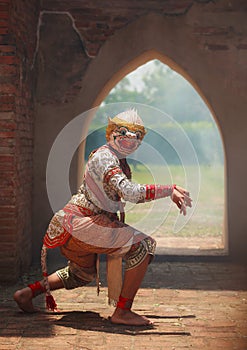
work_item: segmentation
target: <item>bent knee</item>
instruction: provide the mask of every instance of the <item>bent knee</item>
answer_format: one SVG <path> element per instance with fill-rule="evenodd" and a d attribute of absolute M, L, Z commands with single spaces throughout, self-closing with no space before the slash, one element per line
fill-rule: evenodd
<path fill-rule="evenodd" d="M 66 267 L 60 270 L 56 271 L 56 273 L 60 279 L 61 279 L 65 289 L 73 289 L 84 286 L 88 284 L 94 280 L 96 275 L 92 272 L 93 273 L 85 273 L 82 268 L 79 275 L 77 270 L 75 274 L 73 270 L 74 269 L 69 266 Z"/>
<path fill-rule="evenodd" d="M 134 268 L 141 264 L 147 257 L 149 254 L 150 258 L 149 264 L 152 261 L 155 253 L 156 245 L 156 241 L 151 237 L 146 237 L 146 238 L 137 243 L 133 244 L 130 249 L 128 253 L 125 256 L 125 270 L 129 270 Z"/>

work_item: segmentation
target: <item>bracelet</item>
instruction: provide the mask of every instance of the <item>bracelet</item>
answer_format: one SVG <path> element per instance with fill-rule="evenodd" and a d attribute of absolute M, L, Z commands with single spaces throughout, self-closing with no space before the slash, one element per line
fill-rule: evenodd
<path fill-rule="evenodd" d="M 145 200 L 148 200 L 146 201 L 162 198 L 164 198 L 172 195 L 173 192 L 176 187 L 176 185 L 157 185 L 151 184 L 153 185 L 146 185 L 146 195 Z"/>

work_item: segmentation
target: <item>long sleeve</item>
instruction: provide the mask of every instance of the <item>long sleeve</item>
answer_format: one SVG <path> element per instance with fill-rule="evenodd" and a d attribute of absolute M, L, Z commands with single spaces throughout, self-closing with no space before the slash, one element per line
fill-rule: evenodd
<path fill-rule="evenodd" d="M 142 184 L 138 184 L 128 180 L 126 176 L 120 170 L 110 177 L 110 179 L 108 175 L 108 183 L 111 188 L 113 188 L 124 201 L 128 201 L 136 203 L 140 203 L 170 196 L 173 191 L 173 186 L 169 185 Z"/>
<path fill-rule="evenodd" d="M 137 203 L 141 203 L 152 200 L 166 197 L 171 195 L 173 190 L 173 186 L 156 185 L 154 184 L 150 185 L 136 183 L 127 178 L 121 167 L 118 157 L 107 147 L 103 146 L 90 158 L 86 171 L 85 182 L 87 197 L 98 206 L 102 206 L 108 210 L 114 211 L 117 207 L 117 203 L 120 198 L 126 201 Z M 96 185 L 90 187 L 90 183 Z"/>

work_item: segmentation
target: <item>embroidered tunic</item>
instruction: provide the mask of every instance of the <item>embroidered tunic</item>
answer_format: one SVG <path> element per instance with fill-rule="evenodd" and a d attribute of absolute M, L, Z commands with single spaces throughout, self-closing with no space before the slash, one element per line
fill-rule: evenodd
<path fill-rule="evenodd" d="M 106 216 L 112 220 L 119 220 L 116 214 L 118 211 L 122 212 L 122 204 L 121 199 L 135 203 L 149 201 L 158 197 L 164 197 L 172 194 L 172 186 L 146 185 L 138 184 L 131 181 L 131 174 L 130 169 L 125 159 L 119 159 L 114 151 L 108 145 L 104 145 L 92 153 L 87 164 L 82 184 L 79 189 L 77 194 L 73 195 L 68 204 L 54 215 L 50 223 L 44 239 L 44 244 L 49 248 L 53 248 L 64 244 L 71 234 L 88 243 L 96 244 L 96 241 L 89 235 L 90 227 L 88 219 L 90 216 L 90 223 L 97 223 L 97 232 L 100 226 L 108 226 Z M 130 238 L 126 234 L 126 240 L 122 242 L 125 246 Z M 94 220 L 91 219 L 95 216 Z M 109 245 L 105 242 L 104 244 Z"/>

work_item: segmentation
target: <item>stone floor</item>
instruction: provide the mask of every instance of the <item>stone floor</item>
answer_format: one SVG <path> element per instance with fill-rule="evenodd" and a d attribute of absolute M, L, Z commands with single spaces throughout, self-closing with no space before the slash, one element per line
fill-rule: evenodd
<path fill-rule="evenodd" d="M 134 310 L 149 317 L 154 323 L 153 327 L 112 326 L 108 319 L 113 309 L 107 305 L 107 292 L 104 273 L 105 263 L 101 263 L 102 273 L 102 288 L 98 298 L 94 285 L 69 291 L 60 290 L 53 293 L 60 311 L 55 313 L 47 313 L 44 308 L 44 300 L 42 295 L 35 299 L 35 304 L 41 308 L 41 312 L 30 315 L 19 311 L 12 299 L 13 292 L 24 285 L 39 278 L 40 271 L 33 268 L 29 275 L 24 275 L 20 281 L 14 286 L 1 286 L 0 327 L 0 350 L 7 350 L 18 349 L 22 350 L 45 349 L 79 350 L 90 349 L 115 349 L 119 350 L 128 349 L 178 350 L 182 349 L 235 350 L 247 350 L 247 267 L 242 265 L 235 265 L 224 262 L 163 262 L 158 259 L 150 267 L 134 304 Z"/>

